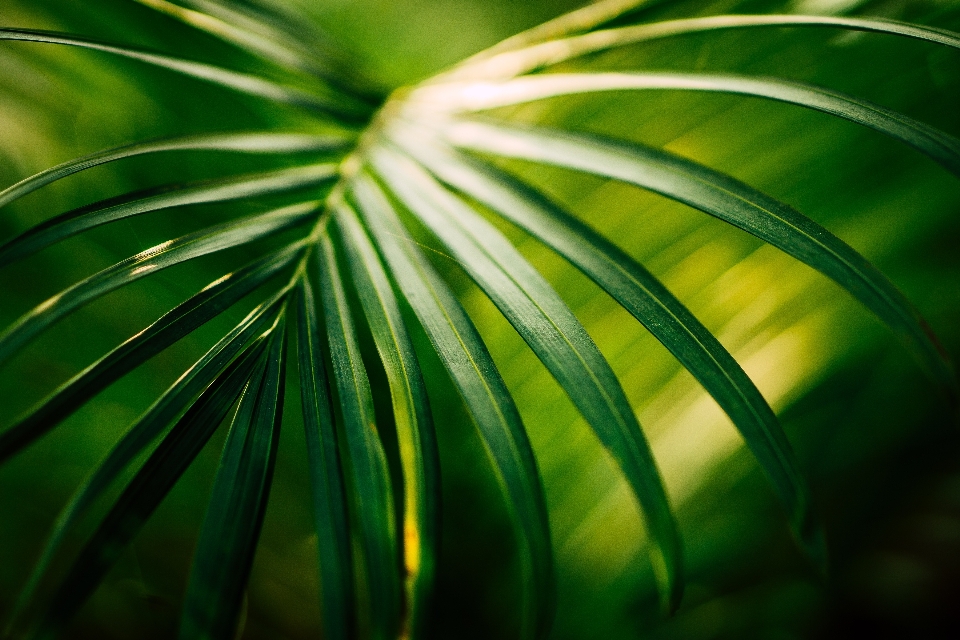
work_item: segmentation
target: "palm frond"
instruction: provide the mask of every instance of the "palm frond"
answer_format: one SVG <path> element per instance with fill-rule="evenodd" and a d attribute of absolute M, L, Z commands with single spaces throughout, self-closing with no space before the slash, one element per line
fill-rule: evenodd
<path fill-rule="evenodd" d="M 97 299 L 169 267 L 243 245 L 270 247 L 210 282 L 65 382 L 0 431 L 0 462 L 6 462 L 43 438 L 99 394 L 175 345 L 209 331 L 218 338 L 124 433 L 64 506 L 10 611 L 6 635 L 48 639 L 63 631 L 224 422 L 230 422 L 187 582 L 178 631 L 181 638 L 236 638 L 278 461 L 288 377 L 298 386 L 318 556 L 323 637 L 422 638 L 430 635 L 441 560 L 444 417 L 428 392 L 432 376 L 448 376 L 479 436 L 513 525 L 521 581 L 520 638 L 547 638 L 557 611 L 557 558 L 542 468 L 514 395 L 458 285 L 461 270 L 512 327 L 570 400 L 618 469 L 643 520 L 652 572 L 663 611 L 674 612 L 681 604 L 687 575 L 677 513 L 623 380 L 559 288 L 499 225 L 511 224 L 577 268 L 660 341 L 727 413 L 769 480 L 803 553 L 824 573 L 829 573 L 823 524 L 814 508 L 815 494 L 771 404 L 722 340 L 646 265 L 515 170 L 512 161 L 567 170 L 638 187 L 727 222 L 829 277 L 877 316 L 912 350 L 954 407 L 960 394 L 952 363 L 928 324 L 892 281 L 837 235 L 782 201 L 693 157 L 617 137 L 578 132 L 562 123 L 518 124 L 504 110 L 564 96 L 643 91 L 711 92 L 788 103 L 864 126 L 907 144 L 960 177 L 960 139 L 881 104 L 814 84 L 732 73 L 578 70 L 590 55 L 668 38 L 725 30 L 810 27 L 898 36 L 932 47 L 960 49 L 960 35 L 943 29 L 874 18 L 784 15 L 712 16 L 617 27 L 657 3 L 604 0 L 511 38 L 384 100 L 348 74 L 326 42 L 299 41 L 308 32 L 261 7 L 208 0 L 137 0 L 285 73 L 283 81 L 188 58 L 51 31 L 0 27 L 0 40 L 65 45 L 123 57 L 260 99 L 264 109 L 301 108 L 305 131 L 251 121 L 249 131 L 207 133 L 132 142 L 68 160 L 0 190 L 0 206 L 29 207 L 28 195 L 88 169 L 135 159 L 166 169 L 185 156 L 223 153 L 265 166 L 251 173 L 215 159 L 217 179 L 153 186 L 69 209 L 0 241 L 0 268 L 8 268 L 70 238 L 152 212 L 207 205 L 259 211 L 165 241 L 83 278 L 29 310 L 0 332 L 1 365 L 62 319 Z M 69 539 L 93 526 L 71 561 Z M 261 202 L 280 195 L 297 202 L 276 209 Z M 231 316 L 244 304 L 255 307 L 238 322 Z M 455 269 L 437 268 L 434 253 Z"/>

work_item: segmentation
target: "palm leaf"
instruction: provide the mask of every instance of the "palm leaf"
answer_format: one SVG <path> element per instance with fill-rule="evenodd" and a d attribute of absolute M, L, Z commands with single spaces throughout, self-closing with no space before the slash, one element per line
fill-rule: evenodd
<path fill-rule="evenodd" d="M 479 435 L 514 527 L 521 582 L 519 638 L 547 637 L 558 609 L 555 552 L 547 497 L 552 497 L 514 397 L 494 359 L 502 346 L 486 346 L 457 285 L 460 268 L 480 288 L 558 383 L 617 467 L 644 516 L 654 579 L 665 611 L 678 608 L 684 584 L 683 545 L 657 462 L 620 380 L 560 290 L 486 216 L 505 220 L 572 264 L 651 332 L 728 414 L 767 477 L 803 550 L 824 570 L 824 528 L 814 513 L 812 493 L 776 413 L 721 340 L 633 255 L 500 164 L 516 160 L 569 169 L 646 189 L 731 223 L 828 276 L 874 313 L 908 345 L 955 404 L 959 389 L 951 363 L 928 325 L 893 283 L 842 240 L 789 206 L 715 169 L 658 148 L 571 131 L 576 126 L 538 110 L 539 127 L 480 119 L 473 113 L 566 95 L 624 91 L 716 92 L 785 102 L 859 124 L 907 144 L 960 176 L 960 142 L 954 135 L 891 109 L 823 87 L 749 75 L 673 72 L 579 70 L 590 55 L 678 36 L 742 29 L 813 27 L 918 40 L 931 50 L 960 49 L 960 35 L 942 29 L 874 18 L 783 15 L 727 15 L 631 24 L 637 16 L 663 13 L 652 0 L 603 0 L 519 34 L 387 99 L 371 89 L 354 60 L 334 47 L 319 26 L 272 3 L 210 0 L 137 0 L 148 7 L 225 42 L 234 62 L 224 65 L 52 31 L 0 27 L 0 40 L 65 45 L 126 58 L 251 97 L 242 132 L 201 134 L 133 142 L 63 162 L 0 190 L 0 207 L 16 202 L 38 189 L 93 167 L 135 157 L 163 170 L 185 154 L 209 152 L 220 179 L 148 187 L 58 214 L 0 242 L 0 269 L 95 227 L 184 206 L 224 202 L 224 212 L 254 205 L 259 197 L 307 191 L 308 201 L 220 224 L 168 241 L 76 281 L 0 331 L 0 365 L 54 324 L 87 303 L 162 269 L 285 233 L 283 243 L 231 273 L 216 273 L 206 289 L 185 294 L 148 326 L 85 367 L 0 431 L 0 463 L 23 452 L 98 395 L 174 344 L 218 323 L 228 328 L 125 432 L 66 502 L 13 607 L 6 633 L 48 638 L 62 632 L 219 426 L 235 408 L 187 582 L 179 630 L 181 638 L 233 638 L 242 633 L 241 610 L 273 482 L 288 374 L 298 381 L 319 565 L 323 637 L 424 638 L 435 634 L 437 587 L 444 579 L 440 456 L 447 420 L 427 392 L 430 376 L 449 377 Z M 113 487 L 120 491 L 65 572 L 58 571 L 67 544 Z M 398 452 L 397 470 L 377 423 L 378 403 L 391 404 Z M 425 232 L 459 268 L 436 268 L 415 239 Z M 287 306 L 296 305 L 297 367 L 287 372 Z M 284 160 L 290 168 L 237 169 L 236 154 Z M 239 61 L 260 61 L 282 80 L 239 69 Z M 230 309 L 248 298 L 255 308 L 237 323 Z M 219 103 L 201 108 L 204 127 L 215 126 Z M 302 124 L 305 132 L 280 128 L 289 108 Z M 564 63 L 562 72 L 524 75 Z M 376 352 L 379 366 L 361 355 Z"/>

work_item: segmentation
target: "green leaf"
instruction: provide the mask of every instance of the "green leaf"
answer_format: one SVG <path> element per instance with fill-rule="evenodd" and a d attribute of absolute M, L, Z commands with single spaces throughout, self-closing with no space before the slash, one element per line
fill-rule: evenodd
<path fill-rule="evenodd" d="M 710 332 L 653 275 L 614 244 L 531 187 L 504 172 L 443 147 L 420 132 L 413 136 L 401 136 L 399 140 L 406 152 L 411 154 L 443 181 L 489 207 L 506 219 L 522 228 L 569 260 L 614 298 L 670 350 L 716 400 L 738 428 L 770 480 L 788 515 L 793 532 L 810 558 L 821 568 L 825 568 L 826 560 L 822 527 L 811 510 L 809 489 L 800 472 L 791 447 L 775 415 L 759 391 L 736 361 Z"/>
<path fill-rule="evenodd" d="M 150 154 L 173 151 L 207 151 L 258 154 L 296 154 L 312 152 L 334 151 L 344 149 L 351 141 L 350 137 L 342 135 L 322 135 L 291 133 L 253 132 L 187 136 L 142 142 L 107 149 L 67 161 L 26 178 L 0 192 L 0 208 L 48 184 L 93 167 L 123 159 Z"/>
<path fill-rule="evenodd" d="M 83 304 L 145 276 L 170 266 L 205 255 L 264 238 L 288 228 L 305 222 L 315 217 L 320 202 L 305 202 L 215 226 L 155 246 L 99 272 L 73 285 L 39 305 L 16 321 L 0 335 L 0 363 L 7 359 L 41 331 Z"/>
<path fill-rule="evenodd" d="M 206 182 L 201 184 L 177 186 L 163 186 L 129 196 L 114 198 L 75 209 L 46 220 L 0 246 L 0 268 L 28 256 L 37 251 L 87 230 L 107 223 L 134 216 L 173 207 L 237 200 L 315 187 L 331 181 L 337 176 L 337 165 L 326 163 Z"/>
<path fill-rule="evenodd" d="M 267 506 L 282 421 L 285 377 L 286 335 L 284 317 L 282 312 L 271 332 L 266 362 L 262 375 L 252 379 L 245 392 L 227 436 L 190 572 L 181 618 L 179 639 L 207 638 L 229 640 L 235 637 L 236 624 Z"/>
<path fill-rule="evenodd" d="M 519 253 L 504 236 L 461 200 L 447 191 L 422 169 L 406 158 L 379 148 L 372 152 L 372 163 L 394 193 L 439 239 L 512 324 L 563 388 L 622 470 L 642 509 L 651 541 L 650 554 L 664 609 L 673 612 L 679 604 L 683 590 L 682 545 L 663 485 L 647 442 L 618 380 L 606 360 L 575 316 L 547 282 Z"/>
<path fill-rule="evenodd" d="M 434 581 L 435 554 L 439 543 L 440 470 L 434 425 L 420 368 L 397 301 L 383 266 L 369 238 L 362 228 L 355 212 L 343 203 L 336 210 L 335 220 L 341 233 L 357 291 L 387 376 L 392 398 L 404 481 L 403 555 L 406 574 L 406 628 L 401 635 L 411 638 L 422 638 L 428 618 L 429 603 Z"/>
<path fill-rule="evenodd" d="M 737 75 L 665 73 L 598 73 L 562 74 L 558 73 L 519 78 L 499 83 L 478 82 L 428 86 L 412 95 L 411 100 L 422 100 L 429 105 L 440 105 L 445 110 L 479 111 L 563 95 L 604 91 L 664 89 L 731 93 L 765 98 L 802 106 L 846 119 L 900 140 L 927 155 L 953 173 L 960 176 L 960 140 L 941 131 L 897 112 L 866 101 L 816 86 L 775 79 L 756 79 Z"/>
<path fill-rule="evenodd" d="M 460 122 L 446 127 L 445 133 L 455 145 L 505 156 L 558 165 L 627 182 L 692 206 L 755 235 L 828 276 L 848 291 L 887 324 L 915 353 L 952 404 L 956 405 L 959 394 L 956 377 L 947 355 L 927 324 L 898 289 L 881 273 L 847 244 L 816 223 L 784 204 L 739 181 L 690 160 L 648 147 L 579 134 L 570 134 L 541 129 L 525 129 L 473 122 Z"/>
<path fill-rule="evenodd" d="M 719 30 L 756 27 L 824 27 L 901 36 L 960 49 L 960 35 L 952 31 L 881 19 L 793 15 L 720 15 L 699 18 L 683 19 L 609 29 L 538 43 L 522 49 L 505 52 L 464 64 L 437 78 L 442 80 L 457 79 L 506 79 L 593 53 L 629 45 L 675 36 Z"/>
<path fill-rule="evenodd" d="M 53 638 L 93 592 L 129 543 L 183 474 L 227 415 L 258 364 L 262 369 L 264 346 L 262 339 L 252 345 L 208 387 L 165 437 L 125 488 L 81 551 L 57 589 L 46 611 L 39 619 L 39 627 L 32 636 L 38 638 Z"/>
<path fill-rule="evenodd" d="M 88 507 L 96 501 L 110 485 L 162 432 L 175 418 L 186 410 L 198 395 L 213 382 L 222 370 L 243 350 L 244 346 L 274 318 L 281 303 L 285 301 L 289 289 L 284 289 L 255 309 L 174 383 L 133 425 L 84 482 L 58 516 L 42 553 L 32 569 L 26 584 L 21 590 L 12 618 L 16 620 L 29 603 L 68 533 L 82 517 Z"/>
<path fill-rule="evenodd" d="M 220 313 L 291 264 L 304 253 L 302 247 L 281 251 L 254 262 L 233 273 L 216 280 L 199 292 L 164 315 L 151 325 L 132 337 L 65 383 L 35 407 L 19 418 L 7 429 L 0 433 L 0 463 L 12 456 L 44 434 L 102 390 L 127 373 Z"/>
<path fill-rule="evenodd" d="M 266 99 L 276 103 L 288 104 L 310 110 L 325 113 L 348 122 L 363 122 L 371 115 L 370 106 L 339 94 L 321 96 L 265 79 L 261 77 L 237 72 L 212 65 L 174 57 L 129 47 L 104 43 L 63 33 L 23 29 L 0 28 L 0 40 L 6 40 L 65 45 L 109 53 L 173 71 L 192 78 L 204 81 L 245 94 Z"/>
<path fill-rule="evenodd" d="M 377 432 L 372 396 L 365 367 L 361 358 L 333 246 L 328 234 L 324 232 L 319 241 L 319 280 L 332 365 L 341 408 L 347 453 L 345 463 L 348 479 L 349 494 L 355 497 L 352 505 L 359 538 L 361 555 L 356 579 L 361 591 L 359 599 L 359 624 L 373 638 L 381 640 L 394 637 L 399 629 L 401 591 L 398 576 L 399 563 L 392 491 L 387 460 Z"/>
<path fill-rule="evenodd" d="M 351 603 L 353 584 L 350 543 L 341 466 L 328 383 L 321 353 L 314 295 L 308 279 L 301 277 L 299 287 L 298 344 L 301 396 L 309 466 L 309 475 L 314 507 L 314 520 L 318 544 L 323 637 L 328 640 L 345 640 L 349 638 Z"/>
<path fill-rule="evenodd" d="M 352 180 L 352 189 L 368 229 L 387 262 L 401 291 L 415 313 L 462 396 L 472 418 L 475 422 L 507 499 L 507 505 L 519 529 L 525 592 L 521 637 L 545 637 L 552 622 L 555 604 L 554 570 L 548 518 L 542 483 L 528 438 L 516 407 L 479 334 L 460 304 L 418 250 L 379 187 L 364 173 Z"/>

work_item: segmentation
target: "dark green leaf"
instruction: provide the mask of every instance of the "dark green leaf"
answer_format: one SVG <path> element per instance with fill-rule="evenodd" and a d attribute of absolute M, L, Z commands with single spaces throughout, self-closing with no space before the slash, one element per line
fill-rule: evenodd
<path fill-rule="evenodd" d="M 622 470 L 643 511 L 651 542 L 650 553 L 664 609 L 672 612 L 679 604 L 683 589 L 682 547 L 666 494 L 650 449 L 621 385 L 606 360 L 575 316 L 547 282 L 519 253 L 504 236 L 461 200 L 447 191 L 421 168 L 408 159 L 378 148 L 373 154 L 372 163 L 396 195 L 439 239 L 501 311 L 561 385 Z"/>
<path fill-rule="evenodd" d="M 321 604 L 324 638 L 328 640 L 345 640 L 349 638 L 351 603 L 351 595 L 353 588 L 351 552 L 341 467 L 328 384 L 320 348 L 315 299 L 308 278 L 301 278 L 299 288 L 298 341 L 300 383 L 310 480 L 314 506 L 314 519 L 319 555 Z"/>
<path fill-rule="evenodd" d="M 421 638 L 427 620 L 429 601 L 433 588 L 435 555 L 439 540 L 439 507 L 440 499 L 439 458 L 433 421 L 420 368 L 394 293 L 382 264 L 369 238 L 362 228 L 354 211 L 344 204 L 337 208 L 336 217 L 353 275 L 353 279 L 390 386 L 404 480 L 404 519 L 402 540 L 406 574 L 406 638 Z"/>
<path fill-rule="evenodd" d="M 338 167 L 334 164 L 320 164 L 220 180 L 194 185 L 158 187 L 144 193 L 134 194 L 134 198 L 123 197 L 93 204 L 67 212 L 46 220 L 6 243 L 0 246 L 0 267 L 28 256 L 46 247 L 97 226 L 129 217 L 173 207 L 237 200 L 301 189 L 313 188 L 335 179 Z"/>
<path fill-rule="evenodd" d="M 285 300 L 289 289 L 285 289 L 255 309 L 174 383 L 137 421 L 84 482 L 58 516 L 45 547 L 19 597 L 13 618 L 19 617 L 19 613 L 27 606 L 41 580 L 65 539 L 66 535 L 79 520 L 87 509 L 110 485 L 160 434 L 175 418 L 186 410 L 194 400 L 241 351 L 247 343 L 273 319 L 280 304 Z"/>
<path fill-rule="evenodd" d="M 179 638 L 229 640 L 235 637 L 236 626 L 264 517 L 271 484 L 282 419 L 285 376 L 286 335 L 284 317 L 282 313 L 270 335 L 266 362 L 262 376 L 255 377 L 247 387 L 227 436 L 192 565 L 182 612 Z"/>
<path fill-rule="evenodd" d="M 521 637 L 545 637 L 553 620 L 555 596 L 554 574 L 549 525 L 542 483 L 528 438 L 515 405 L 478 332 L 462 307 L 411 240 L 392 207 L 377 185 L 365 174 L 354 178 L 352 187 L 361 212 L 401 291 L 415 313 L 461 394 L 480 434 L 507 499 L 507 504 L 518 526 L 523 563 L 525 591 Z"/>
<path fill-rule="evenodd" d="M 7 359 L 37 334 L 60 318 L 87 302 L 154 272 L 192 259 L 266 237 L 295 225 L 301 224 L 314 217 L 321 203 L 305 202 L 211 227 L 153 247 L 103 270 L 73 285 L 34 308 L 0 334 L 0 363 Z"/>
<path fill-rule="evenodd" d="M 366 591 L 359 596 L 359 624 L 375 639 L 393 638 L 399 629 L 401 590 L 397 574 L 399 566 L 392 490 L 386 456 L 378 436 L 369 381 L 360 354 L 333 246 L 328 235 L 324 232 L 319 241 L 319 280 L 332 364 L 342 413 L 347 454 L 344 458 L 350 494 L 356 497 L 352 505 L 360 542 L 361 561 L 358 568 L 362 573 L 356 581 Z"/>
<path fill-rule="evenodd" d="M 290 133 L 248 132 L 189 136 L 156 140 L 115 147 L 70 160 L 40 172 L 0 191 L 0 208 L 46 185 L 92 167 L 132 157 L 170 151 L 187 151 L 192 150 L 260 154 L 286 154 L 342 150 L 350 141 L 349 137 L 338 135 L 321 135 Z"/>
<path fill-rule="evenodd" d="M 732 419 L 770 479 L 788 515 L 794 532 L 808 554 L 819 566 L 824 567 L 826 560 L 822 528 L 811 512 L 809 490 L 801 474 L 789 443 L 775 415 L 745 372 L 714 336 L 648 271 L 615 245 L 535 190 L 506 173 L 445 148 L 434 146 L 426 136 L 417 134 L 415 141 L 405 138 L 404 148 L 448 184 L 464 192 L 524 229 L 568 259 L 605 290 L 659 339 L 698 380 Z"/>
<path fill-rule="evenodd" d="M 210 385 L 165 437 L 125 488 L 104 519 L 79 554 L 55 593 L 48 608 L 39 621 L 39 628 L 33 636 L 39 638 L 52 638 L 92 593 L 110 568 L 201 450 L 228 413 L 258 364 L 261 370 L 265 364 L 262 357 L 265 345 L 262 340 L 253 345 Z"/>
<path fill-rule="evenodd" d="M 252 263 L 237 271 L 215 281 L 72 378 L 0 434 L 0 462 L 4 461 L 47 432 L 103 389 L 136 367 L 220 313 L 288 266 L 303 253 L 300 247 L 284 250 Z"/>
<path fill-rule="evenodd" d="M 947 355 L 926 323 L 899 290 L 881 273 L 847 244 L 816 223 L 784 204 L 739 181 L 690 160 L 648 147 L 584 135 L 562 133 L 540 129 L 525 129 L 473 122 L 460 122 L 447 128 L 448 139 L 459 146 L 506 156 L 559 165 L 624 181 L 656 192 L 699 209 L 749 232 L 825 274 L 846 289 L 888 324 L 917 355 L 953 405 L 957 404 L 958 392 L 957 381 Z"/>

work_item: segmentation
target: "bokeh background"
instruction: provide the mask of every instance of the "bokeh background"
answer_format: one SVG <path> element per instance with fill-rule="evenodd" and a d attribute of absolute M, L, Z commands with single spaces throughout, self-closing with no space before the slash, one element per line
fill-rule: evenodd
<path fill-rule="evenodd" d="M 686 371 L 622 309 L 570 266 L 516 229 L 499 224 L 573 307 L 619 375 L 653 447 L 682 526 L 690 580 L 683 605 L 673 619 L 659 618 L 642 523 L 624 482 L 573 406 L 509 325 L 452 261 L 434 255 L 475 319 L 521 408 L 547 488 L 559 580 L 559 608 L 551 638 L 734 638 L 957 637 L 960 628 L 960 452 L 957 422 L 908 353 L 876 319 L 823 276 L 736 229 L 652 194 L 560 170 L 508 164 L 634 255 L 665 281 L 738 358 L 780 416 L 808 477 L 828 536 L 832 571 L 825 581 L 800 557 L 767 482 L 731 424 Z M 757 186 L 825 225 L 879 266 L 922 311 L 956 362 L 960 353 L 960 184 L 931 160 L 874 132 L 801 108 L 741 97 L 663 91 L 558 98 L 497 113 L 518 120 L 628 137 L 694 158 Z M 267 127 L 323 130 L 302 114 L 101 54 L 43 45 L 0 42 L 0 185 L 76 156 L 143 138 Z M 960 52 L 926 43 L 825 29 L 761 29 L 672 38 L 590 58 L 588 68 L 750 73 L 815 83 L 874 101 L 960 136 Z M 433 635 L 437 638 L 509 638 L 515 636 L 519 612 L 519 566 L 507 513 L 474 429 L 424 336 L 417 334 L 437 423 L 443 468 L 443 534 Z M 0 619 L 8 611 L 60 507 L 133 419 L 251 305 L 241 304 L 101 394 L 49 435 L 0 469 Z M 576 0 L 269 0 L 340 49 L 373 84 L 387 90 L 414 82 L 510 35 L 577 6 Z M 163 504 L 65 634 L 77 638 L 170 638 L 224 435 L 220 432 Z M 107 296 L 56 325 L 0 371 L 0 428 L 89 363 L 209 282 L 217 270 L 244 262 L 256 245 L 181 265 Z M 247 595 L 242 638 L 316 638 L 319 624 L 315 553 L 296 382 L 291 378 L 276 479 Z M 91 231 L 0 271 L 0 322 L 4 325 L 74 281 L 151 245 L 255 208 L 232 203 L 153 213 Z M 130 0 L 3 0 L 2 25 L 70 31 L 283 77 L 254 59 Z M 195 154 L 167 164 L 136 158 L 71 177 L 0 211 L 0 241 L 67 209 L 136 189 L 263 169 L 296 162 Z M 652 20 L 730 12 L 863 13 L 960 30 L 960 4 L 952 0 L 802 0 L 794 1 L 649 2 L 633 17 Z M 366 346 L 380 416 L 389 424 L 389 403 L 374 351 Z"/>

